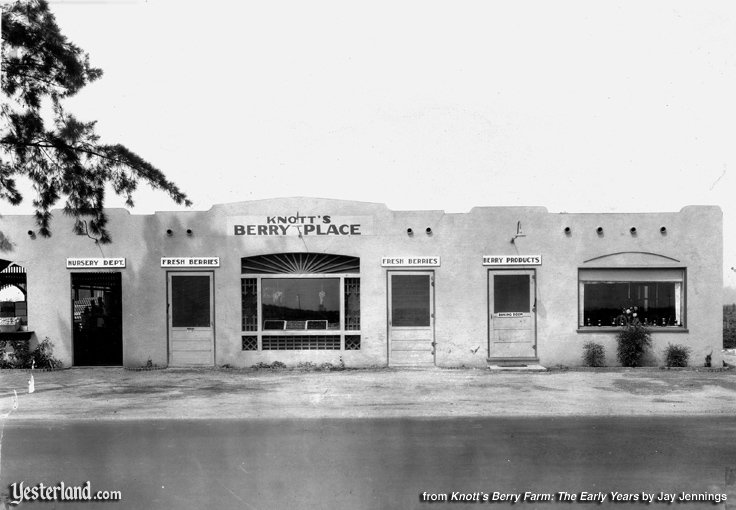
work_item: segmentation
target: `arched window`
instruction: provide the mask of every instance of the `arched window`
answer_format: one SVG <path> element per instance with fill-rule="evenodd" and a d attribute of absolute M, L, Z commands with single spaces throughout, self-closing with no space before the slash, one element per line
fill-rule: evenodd
<path fill-rule="evenodd" d="M 12 323 L 21 326 L 27 326 L 28 322 L 27 309 L 27 282 L 25 269 L 21 266 L 13 262 L 0 259 L 0 324 L 10 325 Z"/>
<path fill-rule="evenodd" d="M 360 348 L 360 288 L 359 271 L 360 261 L 358 257 L 318 253 L 281 253 L 241 258 L 242 279 L 241 283 L 243 350 L 356 350 Z"/>

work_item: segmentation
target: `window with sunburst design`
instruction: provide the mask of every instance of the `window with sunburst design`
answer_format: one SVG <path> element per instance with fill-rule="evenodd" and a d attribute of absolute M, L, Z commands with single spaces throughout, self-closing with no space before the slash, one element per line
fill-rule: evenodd
<path fill-rule="evenodd" d="M 345 273 L 359 273 L 359 258 L 347 256 L 318 253 L 283 253 L 248 257 L 242 258 L 242 272 L 258 274 L 306 274 Z"/>
<path fill-rule="evenodd" d="M 253 337 L 257 338 L 258 350 L 345 350 L 355 350 L 360 348 L 360 298 L 359 257 L 319 253 L 280 253 L 241 258 L 242 328 L 243 336 L 248 338 L 248 350 L 253 350 Z M 346 347 L 345 331 L 350 332 L 350 345 Z M 278 341 L 279 334 L 283 336 L 285 341 Z"/>

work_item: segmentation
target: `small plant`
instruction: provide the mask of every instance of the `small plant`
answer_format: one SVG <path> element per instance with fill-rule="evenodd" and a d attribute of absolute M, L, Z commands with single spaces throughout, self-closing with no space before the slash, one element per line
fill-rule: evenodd
<path fill-rule="evenodd" d="M 47 336 L 32 352 L 29 349 L 27 341 L 9 341 L 13 349 L 12 353 L 3 355 L 3 359 L 0 362 L 0 368 L 19 368 L 28 369 L 35 365 L 39 369 L 53 369 L 62 368 L 63 363 L 52 355 L 53 344 Z"/>
<path fill-rule="evenodd" d="M 601 367 L 605 366 L 605 348 L 600 344 L 588 340 L 583 347 L 583 361 L 585 366 L 592 367 Z"/>
<path fill-rule="evenodd" d="M 255 365 L 252 365 L 252 368 L 259 369 L 269 369 L 274 370 L 285 369 L 286 365 L 282 362 L 278 361 L 274 361 L 273 363 L 269 364 L 264 362 L 260 362 Z"/>
<path fill-rule="evenodd" d="M 691 350 L 689 347 L 677 344 L 674 345 L 668 344 L 665 350 L 665 363 L 667 367 L 687 367 Z"/>
<path fill-rule="evenodd" d="M 617 335 L 617 353 L 618 359 L 624 367 L 636 367 L 641 366 L 643 357 L 651 347 L 651 335 L 648 329 L 641 323 L 637 317 L 637 310 L 635 306 L 634 308 L 624 308 L 619 319 L 623 324 L 622 328 Z"/>

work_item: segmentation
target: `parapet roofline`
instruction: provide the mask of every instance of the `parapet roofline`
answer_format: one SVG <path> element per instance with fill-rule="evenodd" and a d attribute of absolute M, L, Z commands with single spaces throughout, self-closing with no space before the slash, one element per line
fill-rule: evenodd
<path fill-rule="evenodd" d="M 196 214 L 210 212 L 224 208 L 255 206 L 271 203 L 287 203 L 291 201 L 308 201 L 345 206 L 358 205 L 384 209 L 389 212 L 401 214 L 426 214 L 430 213 L 435 214 L 451 215 L 472 214 L 477 212 L 510 211 L 524 211 L 528 213 L 570 215 L 653 215 L 667 213 L 683 213 L 692 209 L 708 209 L 722 213 L 722 208 L 715 204 L 692 204 L 683 206 L 678 210 L 636 211 L 551 211 L 545 206 L 526 206 L 522 205 L 502 206 L 474 206 L 465 212 L 448 212 L 443 209 L 390 209 L 386 203 L 313 197 L 281 197 L 214 204 L 207 209 L 199 209 L 157 210 L 151 213 L 136 213 L 125 207 L 119 207 L 105 208 L 106 213 L 113 215 L 126 214 L 130 216 L 149 216 L 175 214 Z M 33 213 L 18 214 L 6 213 L 0 216 L 12 217 L 25 216 L 33 216 Z M 65 214 L 63 208 L 55 208 L 51 210 L 52 216 Z"/>

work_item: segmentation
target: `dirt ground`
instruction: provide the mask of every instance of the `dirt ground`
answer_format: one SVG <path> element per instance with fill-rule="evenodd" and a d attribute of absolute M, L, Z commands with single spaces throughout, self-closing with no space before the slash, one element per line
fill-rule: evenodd
<path fill-rule="evenodd" d="M 31 420 L 213 418 L 230 419 L 357 418 L 404 417 L 582 416 L 736 415 L 736 371 L 714 371 L 639 369 L 497 373 L 486 370 L 462 369 L 393 370 L 383 369 L 323 372 L 252 370 L 177 370 L 129 371 L 118 367 L 34 372 L 35 393 L 26 392 L 30 371 L 10 370 L 0 372 L 0 417 L 10 413 L 12 419 Z M 18 408 L 11 411 L 14 389 L 18 394 Z"/>

